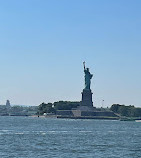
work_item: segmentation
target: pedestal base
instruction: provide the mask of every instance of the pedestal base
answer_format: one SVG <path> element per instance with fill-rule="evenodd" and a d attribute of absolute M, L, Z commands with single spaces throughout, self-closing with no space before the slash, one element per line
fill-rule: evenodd
<path fill-rule="evenodd" d="M 84 89 L 82 93 L 82 100 L 80 104 L 80 106 L 82 106 L 93 107 L 92 96 L 93 92 L 92 94 L 91 90 Z"/>

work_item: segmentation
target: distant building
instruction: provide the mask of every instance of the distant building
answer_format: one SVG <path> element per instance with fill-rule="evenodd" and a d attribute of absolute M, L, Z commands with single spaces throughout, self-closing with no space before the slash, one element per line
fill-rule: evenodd
<path fill-rule="evenodd" d="M 8 99 L 6 102 L 6 107 L 7 111 L 9 111 L 11 107 L 10 102 Z"/>

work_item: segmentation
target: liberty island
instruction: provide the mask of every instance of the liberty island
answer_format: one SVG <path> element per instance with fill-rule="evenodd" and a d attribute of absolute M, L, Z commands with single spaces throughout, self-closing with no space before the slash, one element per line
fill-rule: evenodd
<path fill-rule="evenodd" d="M 56 112 L 57 118 L 72 118 L 89 119 L 87 118 L 94 119 L 99 119 L 107 117 L 108 118 L 109 116 L 109 119 L 118 119 L 119 117 L 111 111 L 99 111 L 93 106 L 92 95 L 93 94 L 91 90 L 91 80 L 93 76 L 94 75 L 90 73 L 89 68 L 86 68 L 85 63 L 85 62 L 83 62 L 84 70 L 84 76 L 85 86 L 81 94 L 82 94 L 82 99 L 79 104 L 76 108 L 72 108 L 71 110 L 57 110 Z"/>
<path fill-rule="evenodd" d="M 85 119 L 119 119 L 124 121 L 125 120 L 140 120 L 141 113 L 141 109 L 130 105 L 128 106 L 117 104 L 113 104 L 110 108 L 106 108 L 100 107 L 102 108 L 97 108 L 95 104 L 95 99 L 93 104 L 93 99 L 92 95 L 93 95 L 91 88 L 91 81 L 93 77 L 88 67 L 85 66 L 85 62 L 83 62 L 84 74 L 84 87 L 81 93 L 82 97 L 81 101 L 60 101 L 52 103 L 47 103 L 49 104 L 43 103 L 38 106 L 26 107 L 25 107 L 18 105 L 11 106 L 9 100 L 7 100 L 6 105 L 0 105 L 0 116 L 24 116 L 47 117 L 64 118 Z"/>

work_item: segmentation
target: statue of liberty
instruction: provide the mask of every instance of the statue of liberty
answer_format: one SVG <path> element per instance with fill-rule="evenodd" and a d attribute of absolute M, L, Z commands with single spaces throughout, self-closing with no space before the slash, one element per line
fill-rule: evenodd
<path fill-rule="evenodd" d="M 85 88 L 83 89 L 88 90 L 90 90 L 91 80 L 93 76 L 89 71 L 89 68 L 85 68 L 85 62 L 83 62 L 84 67 L 85 79 Z"/>

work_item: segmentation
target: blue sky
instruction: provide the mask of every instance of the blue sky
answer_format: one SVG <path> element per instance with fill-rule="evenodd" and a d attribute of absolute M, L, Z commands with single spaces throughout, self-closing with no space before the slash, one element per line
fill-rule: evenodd
<path fill-rule="evenodd" d="M 52 102 L 62 100 L 66 100 L 77 101 L 81 100 L 81 92 L 84 87 L 84 75 L 82 62 L 86 60 L 86 65 L 94 76 L 92 80 L 93 101 L 95 107 L 100 107 L 103 99 L 105 100 L 104 106 L 110 106 L 114 103 L 129 105 L 141 106 L 141 69 L 141 13 L 141 0 L 86 0 L 44 0 L 0 0 L 0 86 L 0 104 L 4 104 L 8 98 L 13 104 L 38 105 L 43 102 Z"/>

